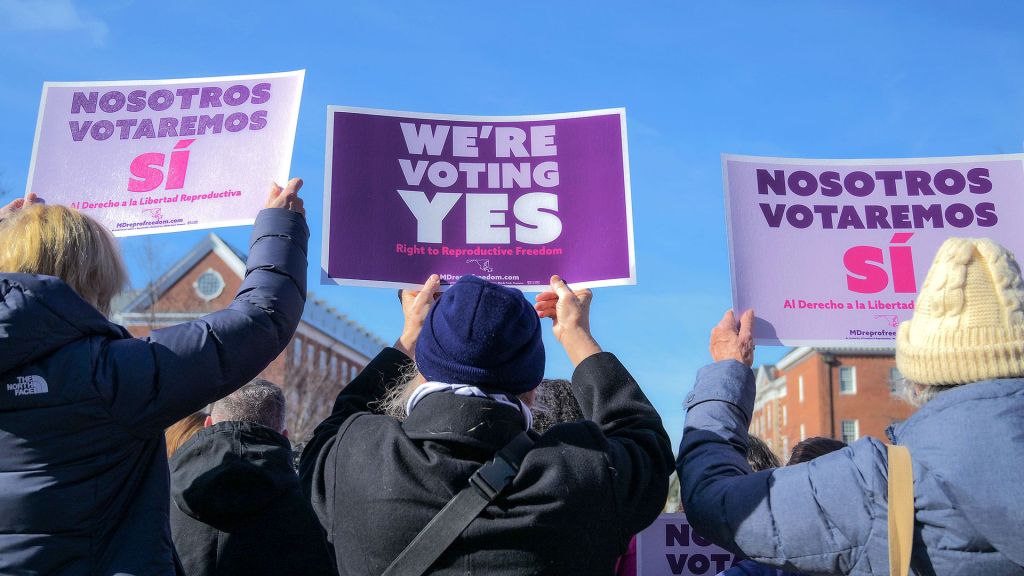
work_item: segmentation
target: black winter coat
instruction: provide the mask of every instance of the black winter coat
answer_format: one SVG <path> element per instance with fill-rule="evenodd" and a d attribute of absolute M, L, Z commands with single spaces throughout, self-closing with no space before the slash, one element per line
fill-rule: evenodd
<path fill-rule="evenodd" d="M 177 451 L 170 460 L 172 501 L 170 514 L 172 538 L 187 576 L 321 576 L 333 574 L 334 569 L 323 531 L 307 499 L 300 489 L 297 475 L 292 465 L 291 445 L 285 437 L 269 428 L 249 422 L 222 422 L 200 431 Z"/>
<path fill-rule="evenodd" d="M 253 378 L 286 347 L 300 320 L 305 298 L 307 226 L 301 215 L 282 209 L 261 210 L 255 223 L 245 279 L 230 307 L 190 322 L 153 331 L 148 338 L 137 339 L 107 319 L 56 277 L 0 273 L 0 574 L 25 576 L 166 575 L 175 573 L 168 518 L 169 488 L 164 428 L 199 408 L 228 394 Z"/>
<path fill-rule="evenodd" d="M 573 374 L 573 390 L 588 421 L 557 425 L 538 438 L 511 487 L 479 516 L 434 565 L 430 574 L 452 576 L 457 574 L 591 576 L 612 575 L 616 557 L 624 552 L 631 537 L 652 522 L 664 506 L 673 457 L 661 420 L 631 376 L 612 354 L 602 352 L 583 361 Z M 436 393 L 423 398 L 405 422 L 367 412 L 369 405 L 383 397 L 387 386 L 398 378 L 408 358 L 395 349 L 385 349 L 338 397 L 331 416 L 318 427 L 302 456 L 300 475 L 335 551 L 340 575 L 379 575 L 427 523 L 458 492 L 468 485 L 469 476 L 525 428 L 523 414 L 491 399 Z"/>

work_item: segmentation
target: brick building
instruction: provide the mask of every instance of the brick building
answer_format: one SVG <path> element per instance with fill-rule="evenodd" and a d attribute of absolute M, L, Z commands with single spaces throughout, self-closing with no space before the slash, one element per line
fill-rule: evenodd
<path fill-rule="evenodd" d="M 303 434 L 325 414 L 338 390 L 352 379 L 385 345 L 381 339 L 309 293 L 298 329 L 289 346 L 260 375 L 282 386 L 289 404 L 288 425 L 290 430 Z M 123 295 L 114 302 L 112 320 L 124 326 L 135 336 L 145 336 L 154 329 L 195 319 L 205 314 L 225 308 L 233 299 L 245 275 L 245 255 L 232 248 L 212 232 L 145 289 Z"/>
<path fill-rule="evenodd" d="M 863 436 L 872 436 L 887 442 L 885 430 L 892 423 L 904 420 L 916 410 L 900 398 L 897 386 L 900 379 L 892 350 L 799 347 L 793 349 L 774 365 L 761 366 L 756 370 L 757 390 L 750 431 L 765 440 L 785 463 L 793 446 L 805 438 L 819 436 L 834 438 L 849 443 Z"/>

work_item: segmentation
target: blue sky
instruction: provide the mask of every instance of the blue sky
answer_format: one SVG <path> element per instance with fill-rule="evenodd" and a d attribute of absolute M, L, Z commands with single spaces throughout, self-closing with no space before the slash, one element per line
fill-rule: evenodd
<path fill-rule="evenodd" d="M 0 0 L 0 184 L 13 194 L 24 190 L 42 81 L 148 79 L 274 72 L 305 68 L 307 73 L 291 172 L 302 177 L 312 231 L 310 283 L 318 295 L 388 340 L 395 339 L 402 323 L 392 290 L 317 286 L 326 106 L 332 104 L 463 114 L 531 114 L 623 106 L 627 108 L 639 285 L 597 290 L 593 313 L 594 333 L 605 348 L 618 354 L 655 402 L 675 442 L 682 432 L 682 402 L 707 354 L 707 332 L 731 302 L 721 182 L 720 153 L 833 158 L 934 156 L 1020 152 L 1024 138 L 1024 5 L 1013 2 L 677 2 L 639 3 L 588 1 L 539 2 L 248 2 L 243 12 L 221 3 L 191 0 L 151 3 L 120 0 Z M 182 255 L 203 233 L 159 235 L 150 239 L 165 265 Z M 146 279 L 141 257 L 146 239 L 126 239 L 122 243 L 136 284 Z M 568 377 L 571 368 L 548 334 L 548 375 Z M 246 248 L 248 228 L 218 230 L 231 244 Z M 757 360 L 773 362 L 784 350 L 764 347 Z"/>

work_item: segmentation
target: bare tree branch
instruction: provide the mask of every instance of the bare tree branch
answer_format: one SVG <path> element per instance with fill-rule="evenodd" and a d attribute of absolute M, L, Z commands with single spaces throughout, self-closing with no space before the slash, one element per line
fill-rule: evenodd
<path fill-rule="evenodd" d="M 329 414 L 334 400 L 338 393 L 349 381 L 350 371 L 342 369 L 339 365 L 334 371 L 329 365 L 322 370 L 315 361 L 300 361 L 297 365 L 293 364 L 287 368 L 286 383 L 284 390 L 286 398 L 286 424 L 294 444 L 305 443 L 312 435 L 314 430 Z M 327 348 L 328 357 L 332 357 L 335 350 Z M 331 372 L 336 372 L 332 377 Z"/>

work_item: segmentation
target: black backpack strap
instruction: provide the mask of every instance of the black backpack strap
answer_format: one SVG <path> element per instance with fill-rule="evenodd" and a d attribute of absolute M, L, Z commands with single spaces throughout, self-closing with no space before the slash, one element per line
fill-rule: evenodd
<path fill-rule="evenodd" d="M 468 486 L 456 495 L 416 536 L 381 576 L 422 576 L 483 510 L 503 492 L 516 476 L 524 458 L 535 443 L 527 432 L 522 432 L 496 454 L 495 458 L 485 464 L 470 477 Z"/>

